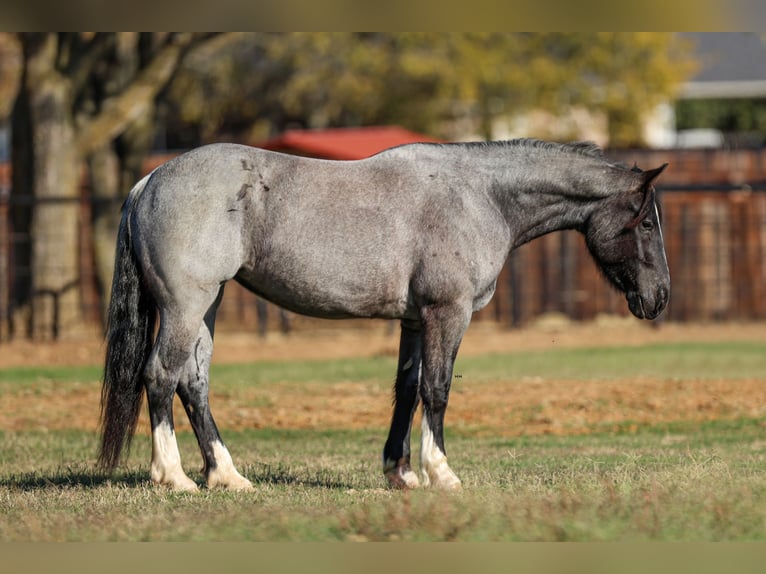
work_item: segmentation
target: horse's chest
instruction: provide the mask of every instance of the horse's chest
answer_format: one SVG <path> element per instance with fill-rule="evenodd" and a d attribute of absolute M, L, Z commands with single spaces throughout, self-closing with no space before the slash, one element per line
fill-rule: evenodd
<path fill-rule="evenodd" d="M 493 296 L 496 288 L 496 278 L 484 286 L 477 292 L 474 298 L 472 308 L 473 312 L 479 311 L 487 305 Z"/>

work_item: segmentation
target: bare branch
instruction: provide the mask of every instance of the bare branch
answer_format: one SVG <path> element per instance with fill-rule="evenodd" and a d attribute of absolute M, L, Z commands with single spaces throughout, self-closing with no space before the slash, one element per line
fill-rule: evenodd
<path fill-rule="evenodd" d="M 77 144 L 78 150 L 83 157 L 106 144 L 117 136 L 133 121 L 153 105 L 156 97 L 164 88 L 173 76 L 182 58 L 195 42 L 194 34 L 180 34 L 174 36 L 171 42 L 165 45 L 156 52 L 146 66 L 126 88 L 123 92 L 110 101 L 97 116 L 83 125 L 79 131 Z"/>
<path fill-rule="evenodd" d="M 71 80 L 72 90 L 72 94 L 77 94 L 82 90 L 94 68 L 109 50 L 113 48 L 115 44 L 115 33 L 107 33 L 99 32 L 94 35 L 92 39 L 75 53 L 71 54 L 71 59 L 68 66 L 67 73 Z"/>

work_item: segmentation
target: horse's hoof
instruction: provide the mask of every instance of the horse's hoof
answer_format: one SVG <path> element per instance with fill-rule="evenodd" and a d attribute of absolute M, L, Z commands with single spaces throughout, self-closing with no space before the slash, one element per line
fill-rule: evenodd
<path fill-rule="evenodd" d="M 424 474 L 423 477 L 423 484 L 428 488 L 448 492 L 457 492 L 462 490 L 462 482 L 455 476 L 446 478 L 442 477 L 437 479 Z"/>
<path fill-rule="evenodd" d="M 427 469 L 421 471 L 424 485 L 430 488 L 443 491 L 451 491 L 453 492 L 462 490 L 462 484 L 459 478 L 451 469 L 446 462 L 446 458 L 443 458 L 434 465 L 427 467 Z"/>
<path fill-rule="evenodd" d="M 384 473 L 388 482 L 389 487 L 393 489 L 406 490 L 418 488 L 420 483 L 416 474 L 411 468 L 409 464 L 405 464 L 386 471 Z"/>
<path fill-rule="evenodd" d="M 157 486 L 167 488 L 175 492 L 198 492 L 199 488 L 197 484 L 189 478 L 184 476 L 185 480 L 174 480 L 152 481 Z"/>
<path fill-rule="evenodd" d="M 222 488 L 234 491 L 253 491 L 254 488 L 251 482 L 235 471 L 233 473 L 219 474 L 217 473 L 209 475 L 207 481 L 207 485 L 209 489 L 218 488 Z"/>
<path fill-rule="evenodd" d="M 176 468 L 166 469 L 159 465 L 153 463 L 150 472 L 151 481 L 156 485 L 168 488 L 171 490 L 179 492 L 194 492 L 199 490 L 197 484 L 190 478 L 186 475 L 180 467 Z"/>
<path fill-rule="evenodd" d="M 390 488 L 400 490 L 406 490 L 415 489 L 420 486 L 419 482 L 416 476 L 411 472 L 412 476 L 404 476 L 394 472 L 385 474 Z"/>

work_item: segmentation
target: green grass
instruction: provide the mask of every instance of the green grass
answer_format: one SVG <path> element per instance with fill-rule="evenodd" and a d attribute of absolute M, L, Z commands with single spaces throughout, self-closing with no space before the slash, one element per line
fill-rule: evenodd
<path fill-rule="evenodd" d="M 384 489 L 377 456 L 384 431 L 247 431 L 225 435 L 245 474 L 257 485 L 254 494 L 204 490 L 198 494 L 176 494 L 150 485 L 147 480 L 148 441 L 140 436 L 126 467 L 111 478 L 97 474 L 91 466 L 95 437 L 86 432 L 2 434 L 3 477 L 0 482 L 0 540 L 301 541 L 362 540 L 574 540 L 763 540 L 766 536 L 766 454 L 760 422 L 743 420 L 699 425 L 673 425 L 630 434 L 601 434 L 578 437 L 525 437 L 503 440 L 449 436 L 454 469 L 464 478 L 464 492 L 450 495 L 432 491 L 392 492 Z M 185 432 L 178 438 L 185 461 L 195 461 L 196 447 L 192 436 Z M 36 453 L 34 459 L 12 453 Z M 191 465 L 186 471 L 201 480 Z"/>
<path fill-rule="evenodd" d="M 530 377 L 545 379 L 615 379 L 639 376 L 658 377 L 664 379 L 729 379 L 758 378 L 766 374 L 766 344 L 751 342 L 731 343 L 680 343 L 634 347 L 585 348 L 494 354 L 464 358 L 458 357 L 454 371 L 466 380 L 519 379 Z M 300 382 L 305 381 L 324 382 L 378 380 L 391 380 L 396 367 L 396 360 L 387 356 L 368 359 L 331 360 L 324 361 L 263 362 L 240 365 L 213 366 L 212 375 L 223 384 L 249 382 L 254 384 L 282 381 Z"/>
<path fill-rule="evenodd" d="M 95 471 L 96 433 L 79 431 L 0 431 L 0 541 L 247 541 L 426 540 L 505 541 L 570 540 L 576 541 L 709 540 L 745 541 L 766 539 L 766 425 L 764 419 L 745 419 L 634 425 L 627 423 L 581 436 L 523 436 L 504 439 L 487 432 L 447 428 L 447 443 L 452 467 L 463 480 L 464 492 L 449 495 L 433 491 L 393 492 L 385 488 L 379 460 L 386 429 L 301 431 L 266 429 L 231 432 L 221 420 L 222 433 L 240 469 L 257 486 L 253 494 L 203 490 L 197 494 L 176 494 L 148 483 L 149 439 L 144 433 L 137 436 L 127 462 L 111 477 Z M 766 372 L 765 346 L 756 343 L 680 344 L 631 348 L 598 348 L 486 356 L 460 359 L 456 370 L 464 384 L 492 380 L 520 381 L 529 376 L 547 379 L 619 379 L 646 376 L 685 380 L 705 378 L 763 379 Z M 214 388 L 232 394 L 251 385 L 291 388 L 303 384 L 318 394 L 327 383 L 342 381 L 372 381 L 390 385 L 395 366 L 393 358 L 279 362 L 214 367 Z M 32 402 L 39 396 L 54 396 L 61 387 L 98 386 L 99 368 L 12 369 L 0 371 L 0 395 L 22 394 Z M 192 432 L 179 432 L 179 444 L 187 473 L 201 484 L 198 450 Z"/>
<path fill-rule="evenodd" d="M 587 380 L 632 378 L 637 376 L 656 377 L 663 379 L 728 379 L 761 378 L 766 372 L 766 344 L 751 342 L 725 343 L 683 343 L 646 345 L 638 347 L 615 347 L 564 349 L 496 354 L 462 358 L 458 357 L 454 372 L 467 381 L 496 379 L 517 380 L 525 378 Z M 392 381 L 397 362 L 391 357 L 374 357 L 337 360 L 267 361 L 243 364 L 213 365 L 210 376 L 218 390 L 228 390 L 241 384 L 296 383 L 310 382 L 331 383 L 342 381 Z M 98 381 L 101 376 L 101 366 L 81 367 L 23 367 L 0 370 L 0 392 L 16 392 L 20 389 L 34 387 L 43 392 L 54 388 L 57 384 Z"/>
<path fill-rule="evenodd" d="M 473 379 L 519 379 L 527 377 L 580 380 L 629 378 L 639 376 L 666 379 L 737 379 L 762 377 L 766 371 L 766 345 L 752 342 L 731 343 L 689 343 L 655 344 L 636 347 L 624 347 L 584 348 L 488 355 L 463 359 L 456 362 L 456 372 Z"/>

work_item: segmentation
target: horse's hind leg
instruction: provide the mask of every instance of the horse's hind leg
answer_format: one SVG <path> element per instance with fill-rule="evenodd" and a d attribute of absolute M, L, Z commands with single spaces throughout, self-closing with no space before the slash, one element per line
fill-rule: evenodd
<path fill-rule="evenodd" d="M 197 485 L 183 471 L 174 431 L 173 416 L 173 401 L 179 385 L 185 389 L 191 372 L 196 375 L 199 362 L 197 358 L 201 347 L 207 350 L 207 358 L 201 363 L 205 365 L 204 378 L 205 397 L 207 393 L 207 366 L 209 362 L 209 353 L 212 349 L 212 340 L 203 320 L 210 312 L 214 314 L 220 294 L 220 285 L 207 289 L 177 289 L 173 291 L 166 290 L 165 300 L 160 305 L 160 327 L 144 373 L 152 432 L 152 452 L 151 475 L 153 481 L 170 487 L 176 490 L 197 490 Z M 206 339 L 200 337 L 200 333 L 207 333 Z"/>
<path fill-rule="evenodd" d="M 383 471 L 390 485 L 395 488 L 415 488 L 419 486 L 419 480 L 410 465 L 410 435 L 413 416 L 418 403 L 418 388 L 421 364 L 422 334 L 418 326 L 409 326 L 402 322 L 398 364 L 394 393 L 394 409 L 390 430 L 383 454 Z"/>
<path fill-rule="evenodd" d="M 457 305 L 445 306 L 423 307 L 421 315 L 424 332 L 423 351 L 423 362 L 420 389 L 420 394 L 423 404 L 422 434 L 420 456 L 423 485 L 452 490 L 461 488 L 461 484 L 459 479 L 447 464 L 446 452 L 444 444 L 443 427 L 450 389 L 454 363 L 461 340 L 470 320 L 471 308 Z"/>
<path fill-rule="evenodd" d="M 173 414 L 173 401 L 178 383 L 184 374 L 186 363 L 192 352 L 201 317 L 196 325 L 192 327 L 182 314 L 163 309 L 160 319 L 160 328 L 151 354 L 144 371 L 152 434 L 152 449 L 151 478 L 155 483 L 165 485 L 175 490 L 197 490 L 197 485 L 183 471 L 174 431 Z"/>
<path fill-rule="evenodd" d="M 187 361 L 185 374 L 180 381 L 177 391 L 194 430 L 203 457 L 203 472 L 206 476 L 207 486 L 211 488 L 219 486 L 236 490 L 252 490 L 252 484 L 237 471 L 229 453 L 221 438 L 211 412 L 208 399 L 209 389 L 209 369 L 212 355 L 215 314 L 223 290 L 206 316 L 204 323 L 200 328 L 194 351 Z"/>

